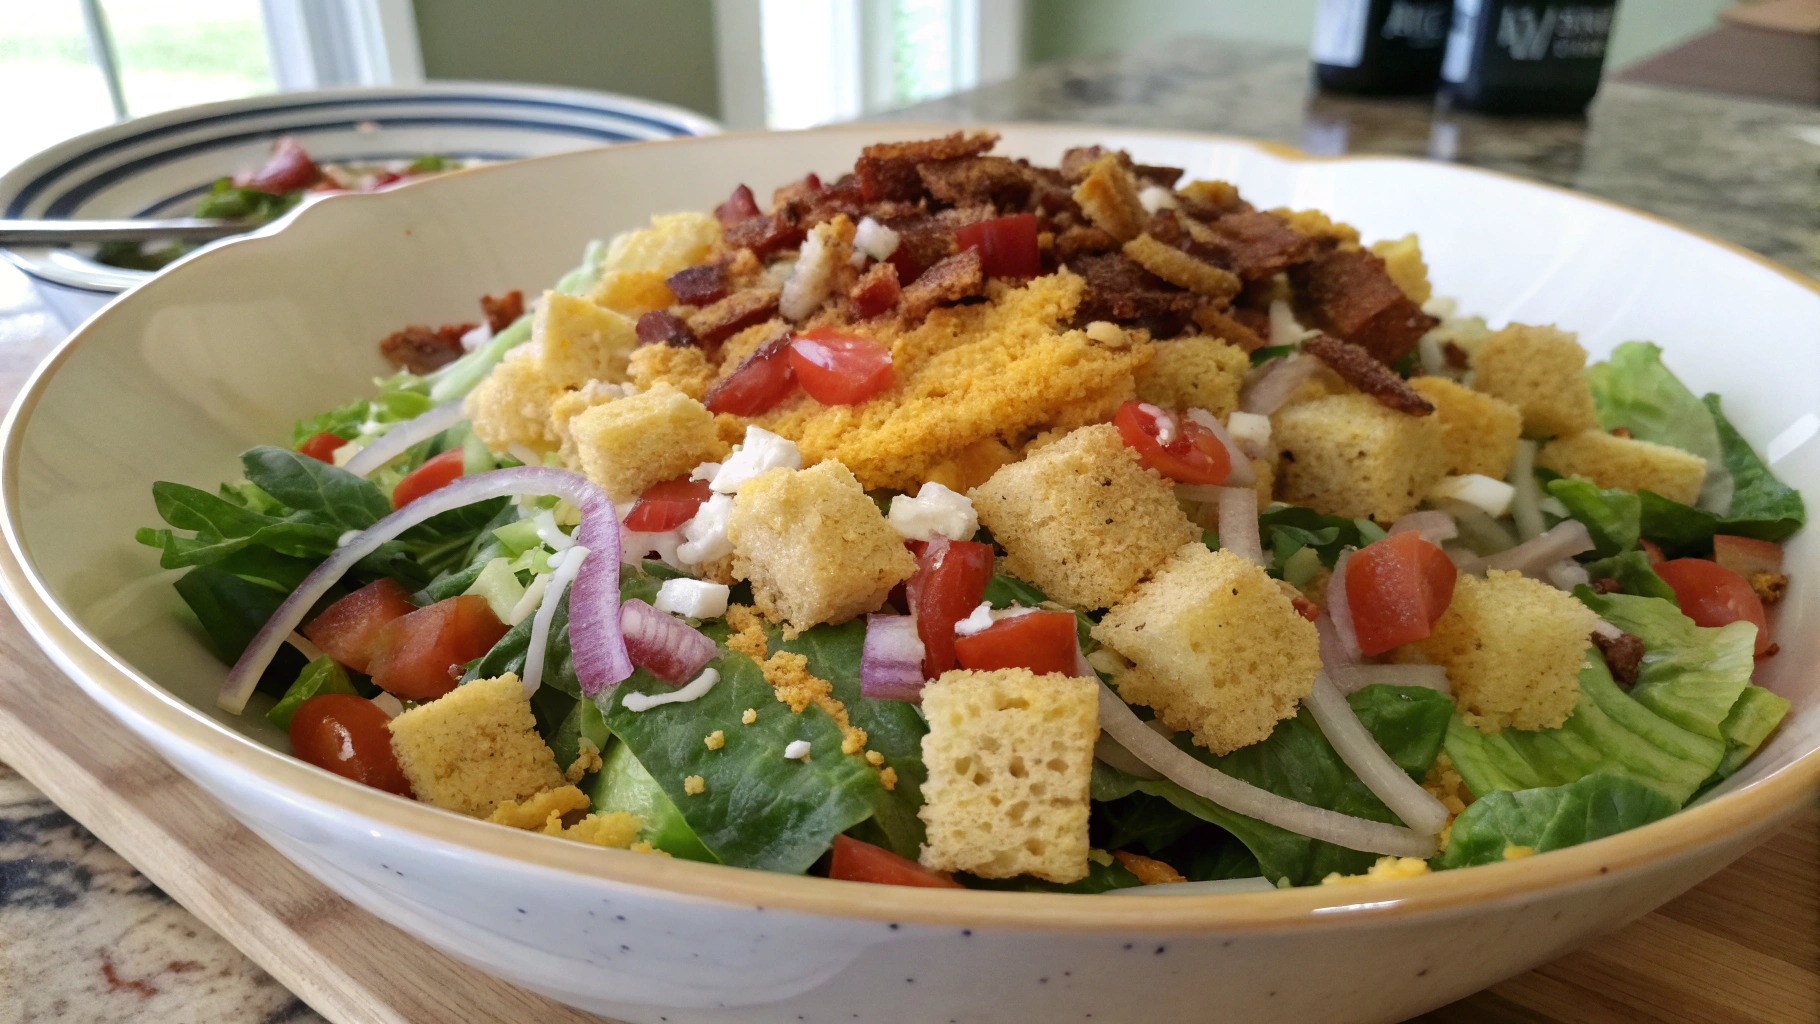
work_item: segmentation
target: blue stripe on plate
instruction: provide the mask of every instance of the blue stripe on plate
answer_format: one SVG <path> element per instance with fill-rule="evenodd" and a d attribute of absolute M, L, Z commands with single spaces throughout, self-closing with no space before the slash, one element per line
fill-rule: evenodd
<path fill-rule="evenodd" d="M 684 125 L 614 108 L 531 98 L 465 95 L 358 97 L 271 106 L 206 116 L 149 129 L 101 144 L 69 159 L 28 182 L 8 206 L 6 216 L 19 217 L 27 204 L 56 179 L 92 159 L 137 143 L 206 125 L 307 110 L 337 107 L 388 104 L 497 104 L 575 112 L 615 118 L 683 136 L 692 136 L 695 131 Z"/>
<path fill-rule="evenodd" d="M 46 218 L 68 217 L 84 201 L 108 186 L 145 168 L 168 162 L 181 156 L 251 140 L 338 130 L 349 130 L 363 124 L 398 127 L 429 127 L 444 126 L 516 128 L 575 135 L 611 142 L 634 140 L 636 136 L 589 126 L 511 119 L 460 117 L 408 117 L 319 123 L 221 136 L 176 147 L 123 163 L 73 187 L 53 200 L 40 216 Z M 13 210 L 20 204 L 16 200 L 8 215 L 17 215 Z"/>
<path fill-rule="evenodd" d="M 147 218 L 159 214 L 175 204 L 199 197 L 213 188 L 214 182 L 210 182 L 187 189 L 147 206 L 131 215 L 135 218 Z M 389 154 L 363 154 L 337 157 L 333 156 L 320 158 L 317 163 L 363 165 L 381 161 L 414 159 L 425 154 L 417 153 L 393 153 Z M 453 159 L 495 162 L 505 162 L 524 158 L 524 154 L 495 152 L 444 152 L 437 155 Z"/>

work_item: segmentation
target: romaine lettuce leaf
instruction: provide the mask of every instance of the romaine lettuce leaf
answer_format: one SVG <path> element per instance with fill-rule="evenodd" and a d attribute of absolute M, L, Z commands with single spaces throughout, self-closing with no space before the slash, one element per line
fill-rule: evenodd
<path fill-rule="evenodd" d="M 1649 342 L 1633 341 L 1618 345 L 1607 361 L 1587 367 L 1586 377 L 1593 393 L 1601 428 L 1609 431 L 1623 426 L 1637 439 L 1676 447 L 1707 460 L 1707 474 L 1698 507 L 1723 515 L 1732 501 L 1732 482 L 1722 459 L 1719 435 L 1710 411 L 1661 361 L 1661 348 Z"/>
<path fill-rule="evenodd" d="M 1724 415 L 1718 394 L 1709 394 L 1703 399 L 1717 427 L 1723 461 L 1734 482 L 1732 499 L 1718 532 L 1779 542 L 1805 523 L 1805 507 L 1800 494 L 1777 479 Z"/>
<path fill-rule="evenodd" d="M 1740 621 L 1716 628 L 1698 627 L 1672 603 L 1658 599 L 1621 594 L 1600 595 L 1585 587 L 1576 588 L 1576 597 L 1618 628 L 1639 638 L 1646 649 L 1630 697 L 1665 719 L 1685 729 L 1713 739 L 1723 739 L 1720 726 L 1751 680 L 1756 626 Z"/>
<path fill-rule="evenodd" d="M 1759 686 L 1748 686 L 1719 728 L 1726 741 L 1726 751 L 1711 781 L 1718 781 L 1730 776 L 1749 759 L 1781 722 L 1791 705 L 1787 699 Z"/>
<path fill-rule="evenodd" d="M 644 821 L 639 837 L 658 849 L 683 859 L 712 862 L 717 860 L 693 832 L 679 810 L 624 743 L 614 743 L 605 756 L 603 767 L 587 784 L 592 803 L 590 810 L 596 813 L 623 811 L 637 815 Z M 593 707 L 592 702 L 582 701 L 577 707 Z"/>
<path fill-rule="evenodd" d="M 1595 545 L 1595 554 L 1601 558 L 1613 556 L 1636 546 L 1639 536 L 1641 503 L 1636 494 L 1616 489 L 1602 489 L 1583 479 L 1557 478 L 1547 484 L 1547 491 L 1566 506 L 1571 517 L 1585 524 Z"/>
<path fill-rule="evenodd" d="M 1119 889 L 1136 887 L 1143 884 L 1138 878 L 1116 860 L 1108 865 L 1090 859 L 1086 877 L 1075 882 L 1063 884 L 1049 882 L 1026 875 L 1003 879 L 984 879 L 964 873 L 957 874 L 956 878 L 970 888 L 1001 891 L 1085 894 L 1097 894 Z"/>
<path fill-rule="evenodd" d="M 1613 579 L 1619 584 L 1623 593 L 1665 600 L 1679 607 L 1677 598 L 1672 588 L 1653 571 L 1647 552 L 1636 550 L 1589 563 L 1584 566 L 1592 580 Z"/>
<path fill-rule="evenodd" d="M 1528 847 L 1539 854 L 1612 835 L 1661 819 L 1678 809 L 1679 804 L 1661 791 L 1621 775 L 1591 774 L 1566 785 L 1490 793 L 1479 798 L 1454 820 L 1446 850 L 1431 862 L 1437 870 L 1500 862 L 1507 847 Z"/>

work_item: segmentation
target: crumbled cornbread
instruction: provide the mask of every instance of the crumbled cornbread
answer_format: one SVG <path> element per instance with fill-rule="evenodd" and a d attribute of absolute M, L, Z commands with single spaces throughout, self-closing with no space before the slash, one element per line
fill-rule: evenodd
<path fill-rule="evenodd" d="M 607 271 L 644 270 L 667 276 L 706 261 L 711 251 L 721 239 L 722 230 L 719 221 L 710 214 L 692 211 L 665 215 L 653 215 L 650 228 L 630 231 L 617 236 L 610 242 L 604 266 Z"/>
<path fill-rule="evenodd" d="M 1590 635 L 1599 622 L 1598 615 L 1568 593 L 1514 572 L 1490 570 L 1484 579 L 1466 573 L 1459 576 L 1450 606 L 1436 623 L 1430 636 L 1415 645 L 1430 662 L 1445 666 L 1455 702 L 1465 720 L 1488 734 L 1507 728 L 1534 730 L 1558 727 L 1568 719 L 1579 699 L 1578 676 Z"/>
<path fill-rule="evenodd" d="M 1516 407 L 1491 395 L 1468 389 L 1444 377 L 1419 375 L 1408 382 L 1415 390 L 1435 407 L 1434 418 L 1439 422 L 1446 461 L 1446 473 L 1453 475 L 1481 474 L 1496 479 L 1504 479 L 1522 434 L 1522 414 Z"/>
<path fill-rule="evenodd" d="M 1699 498 L 1706 471 L 1705 459 L 1681 449 L 1632 438 L 1615 436 L 1595 428 L 1552 440 L 1541 448 L 1535 464 L 1566 476 L 1589 480 L 1598 486 L 1633 492 L 1649 490 L 1673 501 L 1693 505 Z"/>
<path fill-rule="evenodd" d="M 794 713 L 801 714 L 810 704 L 818 707 L 834 720 L 843 734 L 842 751 L 845 755 L 864 752 L 867 737 L 866 731 L 850 724 L 848 711 L 843 703 L 832 695 L 832 683 L 815 676 L 807 670 L 807 658 L 792 652 L 781 651 L 772 655 L 761 665 L 766 681 L 772 685 L 778 701 L 789 706 Z"/>
<path fill-rule="evenodd" d="M 1249 358 L 1242 349 L 1213 337 L 1202 335 L 1156 343 L 1153 360 L 1136 373 L 1136 395 L 1142 400 L 1167 409 L 1182 411 L 1193 408 L 1206 410 L 1223 423 L 1238 406 L 1239 393 L 1250 364 Z"/>
<path fill-rule="evenodd" d="M 1285 408 L 1273 416 L 1272 440 L 1279 446 L 1277 496 L 1288 503 L 1310 506 L 1320 512 L 1389 523 L 1412 510 L 1445 473 L 1442 429 L 1436 416 L 1412 416 L 1389 409 L 1369 395 L 1333 395 Z"/>
<path fill-rule="evenodd" d="M 1428 277 L 1428 268 L 1422 257 L 1418 237 L 1412 233 L 1400 239 L 1379 241 L 1370 246 L 1371 251 L 1384 260 L 1387 272 L 1392 280 L 1411 300 L 1419 305 L 1428 301 L 1432 296 L 1432 290 Z"/>
<path fill-rule="evenodd" d="M 612 812 L 604 814 L 590 814 L 571 826 L 562 827 L 559 822 L 546 824 L 543 830 L 546 834 L 602 847 L 624 849 L 632 848 L 643 825 L 643 819 L 628 812 Z"/>
<path fill-rule="evenodd" d="M 564 771 L 564 779 L 572 785 L 578 782 L 589 773 L 600 770 L 603 764 L 599 749 L 593 742 L 585 737 L 578 739 L 578 757 Z"/>
<path fill-rule="evenodd" d="M 748 708 L 743 713 L 741 719 L 742 724 L 753 724 L 757 719 L 757 711 L 753 708 Z"/>
<path fill-rule="evenodd" d="M 1512 324 L 1488 337 L 1473 353 L 1474 387 L 1520 408 L 1526 434 L 1541 437 L 1568 435 L 1596 427 L 1596 414 L 1592 394 L 1584 375 L 1587 352 L 1577 343 L 1576 336 L 1549 326 Z"/>
<path fill-rule="evenodd" d="M 724 730 L 716 730 L 704 738 L 704 743 L 707 748 L 711 750 L 718 750 L 723 748 L 725 744 L 725 735 Z"/>
<path fill-rule="evenodd" d="M 1169 884 L 1184 882 L 1189 880 L 1166 862 L 1124 850 L 1112 852 L 1113 857 L 1145 885 Z"/>
<path fill-rule="evenodd" d="M 594 406 L 574 416 L 568 423 L 580 470 L 615 502 L 632 501 L 651 485 L 689 473 L 698 463 L 720 459 L 727 450 L 716 431 L 713 416 L 698 402 L 667 383 L 659 382 L 639 394 Z"/>
<path fill-rule="evenodd" d="M 877 751 L 867 751 L 865 755 L 867 761 L 875 767 L 883 765 L 883 755 Z"/>
<path fill-rule="evenodd" d="M 1522 845 L 1508 845 L 1502 852 L 1502 859 L 1509 861 L 1534 856 L 1537 852 L 1533 847 Z"/>
<path fill-rule="evenodd" d="M 880 771 L 879 776 L 881 784 L 885 790 L 894 792 L 898 778 L 895 768 L 889 767 L 885 767 Z M 844 746 L 842 752 L 846 752 Z"/>
<path fill-rule="evenodd" d="M 641 389 L 651 388 L 659 381 L 666 382 L 696 401 L 701 401 L 715 377 L 716 370 L 700 347 L 660 344 L 639 345 L 631 354 L 627 370 L 630 381 Z"/>
<path fill-rule="evenodd" d="M 1446 850 L 1453 822 L 1472 800 L 1472 795 L 1448 754 L 1444 750 L 1440 752 L 1425 776 L 1421 786 L 1448 810 L 1448 820 L 1437 838 L 1440 848 Z"/>
<path fill-rule="evenodd" d="M 505 801 L 519 801 L 566 783 L 551 751 L 538 734 L 529 700 L 517 675 L 508 673 L 498 678 L 467 683 L 437 699 L 406 711 L 389 722 L 393 751 L 418 800 L 475 817 L 487 817 Z"/>
<path fill-rule="evenodd" d="M 684 780 L 684 792 L 688 795 L 698 795 L 705 791 L 705 781 L 703 777 L 699 775 L 689 775 Z"/>
<path fill-rule="evenodd" d="M 541 829 L 553 821 L 560 827 L 560 819 L 567 813 L 587 808 L 590 804 L 590 798 L 574 785 L 565 785 L 540 792 L 522 801 L 507 800 L 501 803 L 486 820 L 490 822 L 528 830 Z"/>
<path fill-rule="evenodd" d="M 544 378 L 534 347 L 524 346 L 510 354 L 464 398 L 463 409 L 475 433 L 491 450 L 503 451 L 515 444 L 522 444 L 539 453 L 557 451 L 560 440 L 551 427 L 548 412 L 552 403 L 565 393 L 563 388 Z"/>
<path fill-rule="evenodd" d="M 1361 236 L 1357 229 L 1346 223 L 1334 221 L 1324 212 L 1318 209 L 1292 210 L 1285 208 L 1278 208 L 1268 211 L 1285 220 L 1298 233 L 1315 238 L 1333 238 L 1341 250 L 1354 250 L 1360 248 Z"/>
<path fill-rule="evenodd" d="M 1426 860 L 1410 857 L 1382 856 L 1362 875 L 1341 875 L 1335 871 L 1322 878 L 1322 885 L 1339 884 L 1353 884 L 1414 878 L 1429 873 L 1430 869 Z"/>
<path fill-rule="evenodd" d="M 600 306 L 614 311 L 634 321 L 647 312 L 667 308 L 677 301 L 666 283 L 666 275 L 658 271 L 646 270 L 614 270 L 603 273 L 601 279 L 587 295 L 588 300 Z"/>

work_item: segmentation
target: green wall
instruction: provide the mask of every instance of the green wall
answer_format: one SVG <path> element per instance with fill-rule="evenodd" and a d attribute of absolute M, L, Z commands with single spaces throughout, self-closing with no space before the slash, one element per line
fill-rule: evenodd
<path fill-rule="evenodd" d="M 427 78 L 505 80 L 577 86 L 624 93 L 679 105 L 713 117 L 719 114 L 713 0 L 413 0 Z"/>

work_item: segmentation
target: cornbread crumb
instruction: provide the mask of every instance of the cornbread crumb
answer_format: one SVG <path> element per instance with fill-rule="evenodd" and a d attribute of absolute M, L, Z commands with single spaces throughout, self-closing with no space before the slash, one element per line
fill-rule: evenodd
<path fill-rule="evenodd" d="M 754 723 L 757 719 L 757 711 L 753 708 L 747 708 L 742 715 L 741 722 L 748 725 Z"/>
<path fill-rule="evenodd" d="M 588 774 L 599 770 L 604 765 L 598 747 L 590 740 L 582 736 L 578 742 L 578 755 L 575 761 L 564 770 L 564 778 L 571 785 L 577 783 Z"/>
<path fill-rule="evenodd" d="M 1113 851 L 1112 856 L 1137 878 L 1143 885 L 1170 884 L 1189 881 L 1189 880 L 1166 862 L 1124 850 Z"/>
<path fill-rule="evenodd" d="M 699 775 L 689 775 L 684 780 L 684 790 L 687 795 L 698 795 L 705 791 L 705 781 L 703 777 Z"/>
<path fill-rule="evenodd" d="M 474 817 L 488 817 L 505 801 L 522 801 L 535 794 L 566 784 L 548 746 L 537 733 L 529 701 L 517 676 L 508 672 L 496 679 L 471 681 L 442 697 L 404 712 L 389 722 L 393 751 L 418 800 Z"/>
<path fill-rule="evenodd" d="M 660 381 L 667 383 L 697 401 L 702 401 L 717 372 L 702 350 L 694 346 L 677 347 L 665 344 L 648 344 L 637 347 L 630 356 L 627 371 L 628 379 L 641 389 L 649 389 Z"/>
<path fill-rule="evenodd" d="M 1526 434 L 1541 437 L 1569 435 L 1596 427 L 1596 413 L 1591 391 L 1583 373 L 1587 356 L 1574 335 L 1549 326 L 1533 326 L 1513 323 L 1489 336 L 1473 353 L 1474 387 L 1520 408 Z"/>
<path fill-rule="evenodd" d="M 563 827 L 559 821 L 547 823 L 542 830 L 546 834 L 602 847 L 624 849 L 630 848 L 643 826 L 643 818 L 624 811 L 588 815 L 572 826 Z"/>
<path fill-rule="evenodd" d="M 778 701 L 788 705 L 793 713 L 800 714 L 810 705 L 818 707 L 836 722 L 843 735 L 842 751 L 845 755 L 863 753 L 868 736 L 864 730 L 851 724 L 846 706 L 833 695 L 831 683 L 808 672 L 806 656 L 792 652 L 779 651 L 760 665 L 765 678 L 773 688 Z"/>
<path fill-rule="evenodd" d="M 553 821 L 560 827 L 560 820 L 566 813 L 587 808 L 590 804 L 590 798 L 574 785 L 564 785 L 537 793 L 523 801 L 505 800 L 486 818 L 489 822 L 527 830 L 540 830 Z"/>
<path fill-rule="evenodd" d="M 667 383 L 659 382 L 639 394 L 594 406 L 574 416 L 569 423 L 581 471 L 615 502 L 635 500 L 648 486 L 686 474 L 701 462 L 720 459 L 727 450 L 717 434 L 714 418 L 701 404 Z"/>
<path fill-rule="evenodd" d="M 617 270 L 606 272 L 587 296 L 588 300 L 600 306 L 614 311 L 634 321 L 647 312 L 667 308 L 676 302 L 675 297 L 666 283 L 666 276 L 660 272 L 647 270 Z"/>
<path fill-rule="evenodd" d="M 1533 847 L 1522 845 L 1508 845 L 1502 852 L 1502 859 L 1509 861 L 1534 856 L 1537 852 Z"/>
<path fill-rule="evenodd" d="M 721 239 L 721 226 L 715 217 L 706 213 L 690 211 L 664 215 L 654 215 L 648 228 L 625 232 L 612 239 L 603 265 L 607 271 L 638 270 L 653 272 L 667 277 L 679 271 L 706 261 L 712 249 Z"/>
<path fill-rule="evenodd" d="M 707 748 L 711 750 L 718 750 L 723 748 L 725 744 L 725 736 L 724 731 L 718 729 L 713 732 L 704 738 L 704 743 Z"/>
<path fill-rule="evenodd" d="M 1698 500 L 1706 473 L 1705 459 L 1684 450 L 1634 438 L 1615 436 L 1595 428 L 1552 440 L 1541 448 L 1535 464 L 1566 476 L 1588 480 L 1602 488 L 1610 488 L 1633 492 L 1649 490 L 1673 501 L 1691 505 Z"/>
<path fill-rule="evenodd" d="M 665 857 L 673 857 L 669 852 L 657 848 L 647 841 L 642 840 L 627 848 L 632 852 L 637 853 L 658 855 Z"/>
<path fill-rule="evenodd" d="M 1201 335 L 1157 343 L 1152 361 L 1136 373 L 1136 392 L 1139 399 L 1164 408 L 1182 411 L 1192 408 L 1204 409 L 1223 423 L 1238 406 L 1239 393 L 1250 364 L 1249 358 L 1241 348 L 1210 336 Z"/>
<path fill-rule="evenodd" d="M 897 772 L 894 768 L 886 767 L 881 770 L 879 774 L 880 781 L 884 789 L 888 791 L 894 791 L 898 780 Z"/>
<path fill-rule="evenodd" d="M 1429 637 L 1414 644 L 1431 663 L 1444 665 L 1462 719 L 1486 733 L 1497 733 L 1507 726 L 1525 731 L 1559 727 L 1568 719 L 1579 699 L 1578 677 L 1589 636 L 1600 621 L 1596 613 L 1565 592 L 1515 572 L 1490 570 L 1484 579 L 1468 574 L 1459 575 L 1450 607 L 1435 624 Z"/>
<path fill-rule="evenodd" d="M 1432 290 L 1428 277 L 1428 268 L 1422 256 L 1417 235 L 1411 233 L 1399 239 L 1378 241 L 1370 246 L 1372 252 L 1384 260 L 1387 272 L 1394 283 L 1416 304 L 1426 303 L 1432 296 Z"/>
<path fill-rule="evenodd" d="M 735 604 L 730 607 L 725 617 L 730 633 L 726 645 L 729 649 L 744 654 L 762 666 L 767 657 L 767 642 L 764 620 L 750 605 Z M 747 709 L 756 718 L 756 712 L 752 709 Z"/>
<path fill-rule="evenodd" d="M 867 751 L 865 756 L 867 761 L 875 767 L 883 765 L 883 755 L 877 751 Z"/>
<path fill-rule="evenodd" d="M 1448 820 L 1437 838 L 1441 850 L 1446 850 L 1454 820 L 1472 800 L 1472 795 L 1449 755 L 1442 749 L 1424 777 L 1422 787 L 1448 810 Z"/>
<path fill-rule="evenodd" d="M 1331 395 L 1282 409 L 1273 418 L 1272 440 L 1279 446 L 1277 495 L 1282 501 L 1311 507 L 1322 513 L 1372 519 L 1386 525 L 1412 510 L 1445 473 L 1442 429 L 1436 416 L 1412 416 L 1389 409 L 1367 394 Z"/>
<path fill-rule="evenodd" d="M 1522 414 L 1514 405 L 1483 392 L 1468 389 L 1444 377 L 1420 376 L 1410 380 L 1410 386 L 1434 406 L 1446 462 L 1446 473 L 1453 475 L 1481 474 L 1499 480 L 1506 476 L 1522 432 Z"/>
<path fill-rule="evenodd" d="M 1290 210 L 1284 206 L 1269 211 L 1284 220 L 1298 233 L 1315 238 L 1330 238 L 1336 240 L 1338 249 L 1347 251 L 1359 249 L 1362 245 L 1359 231 L 1351 225 L 1333 220 L 1327 213 L 1318 209 Z"/>
<path fill-rule="evenodd" d="M 1211 551 L 1197 541 L 1185 544 L 1146 581 L 1110 609 L 1092 631 L 1093 637 L 1135 664 L 1114 677 L 1118 692 L 1127 702 L 1151 707 L 1167 726 L 1192 733 L 1194 742 L 1222 755 L 1267 738 L 1279 720 L 1295 715 L 1298 702 L 1310 693 L 1321 664 L 1316 627 L 1297 612 L 1291 600 L 1261 567 L 1228 551 Z"/>
<path fill-rule="evenodd" d="M 1337 872 L 1330 873 L 1322 879 L 1322 885 L 1341 884 L 1354 884 L 1412 878 L 1431 872 L 1427 861 L 1411 857 L 1382 856 L 1362 875 L 1341 875 Z"/>
<path fill-rule="evenodd" d="M 1022 668 L 987 672 L 949 671 L 924 688 L 922 706 L 930 724 L 921 748 L 930 776 L 921 789 L 925 802 L 919 813 L 928 830 L 919 860 L 935 870 L 965 870 L 984 878 L 1003 878 L 1025 873 L 1064 884 L 1087 876 L 1089 789 L 1094 744 L 1098 736 L 1098 683 L 1056 674 L 1038 676 Z"/>

